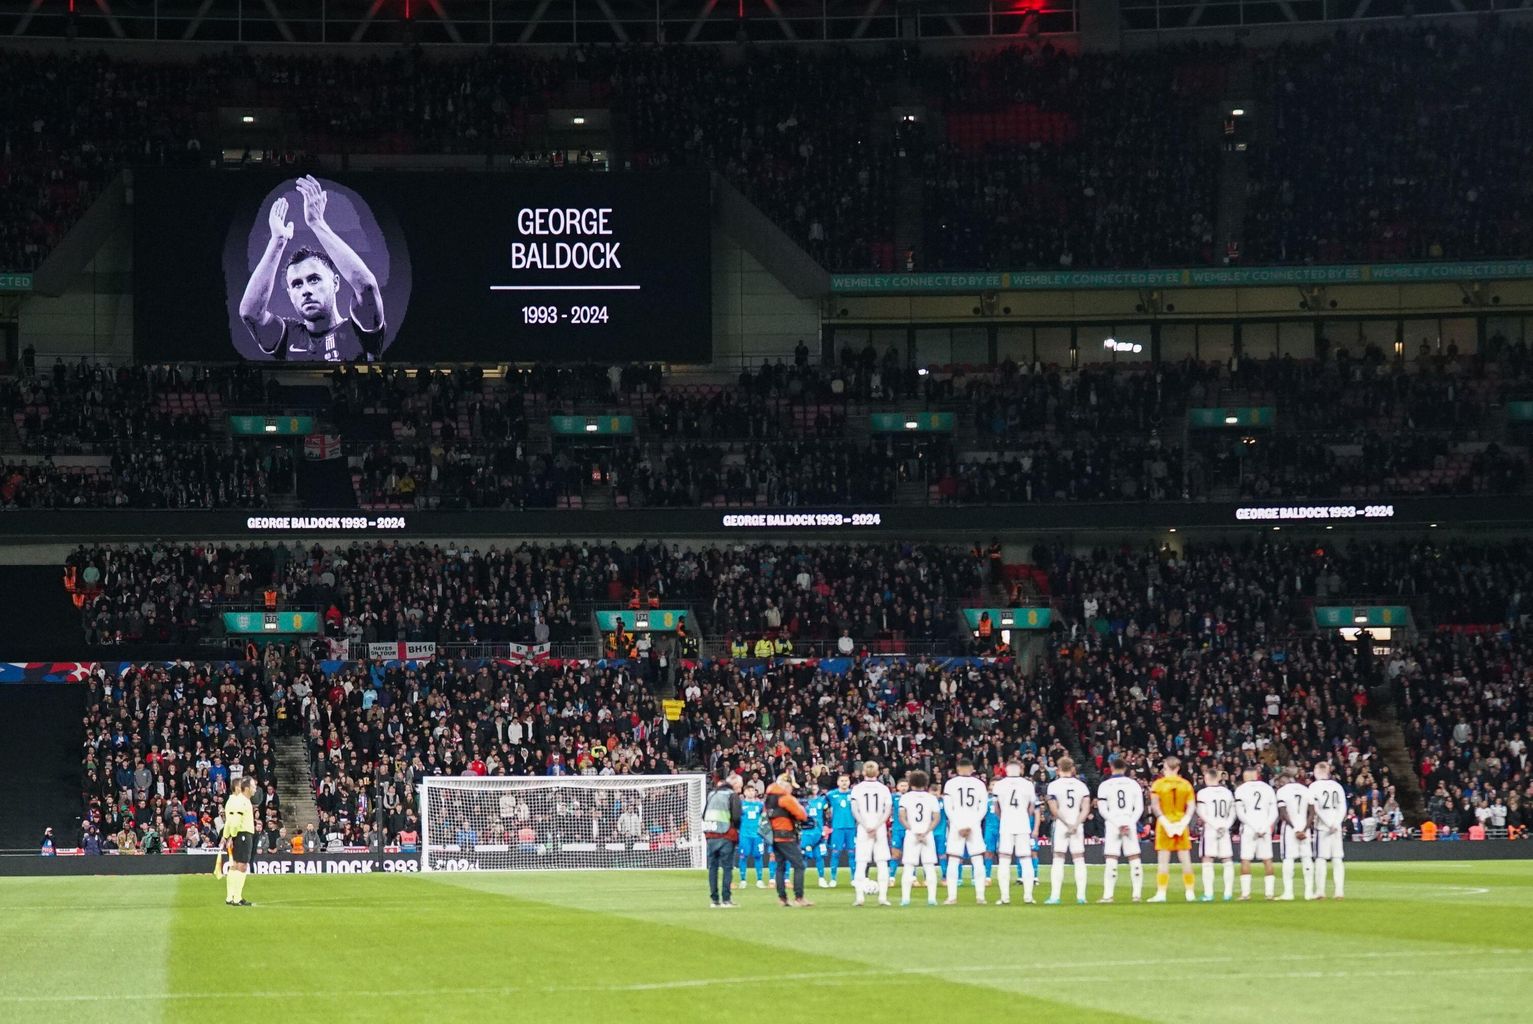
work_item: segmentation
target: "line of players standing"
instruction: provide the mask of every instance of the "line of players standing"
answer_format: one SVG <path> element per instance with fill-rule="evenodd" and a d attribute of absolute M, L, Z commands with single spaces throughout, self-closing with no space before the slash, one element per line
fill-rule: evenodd
<path fill-rule="evenodd" d="M 1023 888 L 1023 902 L 1033 903 L 1038 870 L 1036 852 L 1046 803 L 1052 822 L 1051 904 L 1061 903 L 1066 858 L 1073 860 L 1076 902 L 1086 903 L 1085 833 L 1093 808 L 1102 820 L 1106 866 L 1102 903 L 1113 903 L 1120 861 L 1129 861 L 1133 902 L 1142 899 L 1143 873 L 1140 831 L 1145 811 L 1145 790 L 1115 757 L 1094 798 L 1067 756 L 1042 797 L 1015 758 L 989 788 L 975 773 L 972 762 L 962 757 L 937 796 L 925 771 L 911 771 L 890 791 L 876 762 L 866 762 L 856 785 L 844 774 L 830 793 L 816 791 L 803 802 L 809 818 L 799 834 L 805 861 L 815 867 L 820 888 L 836 887 L 843 856 L 852 869 L 855 906 L 875 893 L 885 906 L 893 876 L 901 866 L 901 905 L 909 905 L 918 870 L 924 870 L 928 904 L 937 904 L 938 866 L 945 857 L 947 904 L 956 903 L 964 859 L 970 862 L 977 903 L 983 904 L 992 864 L 1002 906 L 1010 902 L 1013 864 Z M 1223 900 L 1235 899 L 1235 828 L 1239 824 L 1240 900 L 1250 900 L 1252 862 L 1263 862 L 1265 899 L 1293 900 L 1294 866 L 1302 866 L 1304 899 L 1324 899 L 1328 873 L 1334 873 L 1334 897 L 1344 897 L 1345 793 L 1326 762 L 1317 763 L 1307 785 L 1292 766 L 1280 772 L 1277 789 L 1261 778 L 1261 769 L 1248 765 L 1233 792 L 1222 769 L 1207 767 L 1197 792 L 1180 774 L 1180 760 L 1170 756 L 1149 791 L 1157 864 L 1157 892 L 1148 902 L 1165 902 L 1172 855 L 1181 863 L 1186 900 L 1197 901 L 1191 851 L 1193 832 L 1199 834 L 1204 903 L 1215 901 L 1215 862 L 1224 864 Z M 743 804 L 739 866 L 742 885 L 754 863 L 758 887 L 766 888 L 761 790 L 752 785 Z M 1284 894 L 1275 895 L 1274 837 L 1280 840 Z"/>

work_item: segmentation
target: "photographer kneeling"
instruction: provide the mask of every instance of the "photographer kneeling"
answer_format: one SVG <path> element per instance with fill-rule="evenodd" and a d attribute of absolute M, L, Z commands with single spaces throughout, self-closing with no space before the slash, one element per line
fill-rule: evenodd
<path fill-rule="evenodd" d="M 814 905 L 804 897 L 805 864 L 798 831 L 808 823 L 808 814 L 793 794 L 794 782 L 792 774 L 784 772 L 766 791 L 764 812 L 771 826 L 776 867 L 775 872 L 777 893 L 782 906 L 806 907 Z M 790 904 L 787 889 L 787 870 L 791 864 L 793 871 L 793 899 Z"/>

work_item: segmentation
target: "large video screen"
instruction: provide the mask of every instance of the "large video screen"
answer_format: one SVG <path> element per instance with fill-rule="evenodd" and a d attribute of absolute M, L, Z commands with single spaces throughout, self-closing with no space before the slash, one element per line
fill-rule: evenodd
<path fill-rule="evenodd" d="M 512 173 L 200 173 L 147 171 L 134 175 L 135 341 L 140 360 L 355 362 L 653 360 L 705 363 L 710 357 L 709 191 L 706 176 L 682 174 Z"/>

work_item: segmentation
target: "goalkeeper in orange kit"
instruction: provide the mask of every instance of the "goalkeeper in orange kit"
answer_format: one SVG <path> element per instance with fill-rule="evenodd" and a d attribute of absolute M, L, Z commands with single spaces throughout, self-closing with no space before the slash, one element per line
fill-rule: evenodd
<path fill-rule="evenodd" d="M 1171 852 L 1176 852 L 1181 862 L 1186 899 L 1190 902 L 1196 901 L 1191 855 L 1191 829 L 1195 792 L 1191 783 L 1180 775 L 1180 759 L 1173 756 L 1163 760 L 1162 775 L 1150 788 L 1151 808 L 1155 821 L 1155 848 L 1157 856 L 1157 893 L 1147 902 L 1162 903 L 1167 901 Z"/>

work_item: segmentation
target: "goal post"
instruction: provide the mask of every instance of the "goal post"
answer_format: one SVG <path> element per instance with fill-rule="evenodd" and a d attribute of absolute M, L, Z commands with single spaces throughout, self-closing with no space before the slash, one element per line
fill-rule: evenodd
<path fill-rule="evenodd" d="M 706 844 L 701 821 L 707 782 L 702 774 L 527 777 L 432 776 L 424 779 L 419 786 L 422 871 L 495 870 L 696 869 L 706 868 Z"/>

